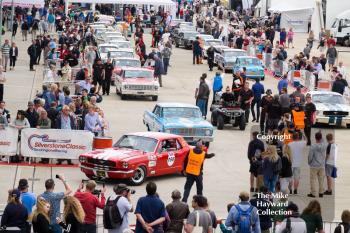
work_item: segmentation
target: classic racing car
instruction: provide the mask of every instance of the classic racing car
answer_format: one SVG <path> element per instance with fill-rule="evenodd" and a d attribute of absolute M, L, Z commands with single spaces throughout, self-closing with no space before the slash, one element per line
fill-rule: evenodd
<path fill-rule="evenodd" d="M 316 107 L 316 124 L 325 124 L 350 128 L 350 115 L 349 117 L 350 110 L 350 106 L 346 102 L 344 98 L 341 94 L 335 92 L 327 91 L 312 91 L 308 93 L 310 93 L 312 97 L 312 100 Z"/>
<path fill-rule="evenodd" d="M 158 80 L 154 79 L 153 70 L 145 68 L 127 67 L 122 67 L 121 71 L 120 71 L 119 75 L 116 75 L 115 86 L 116 84 L 116 93 L 120 95 L 122 100 L 125 100 L 129 96 L 138 96 L 151 97 L 153 101 L 158 101 L 158 96 L 159 84 Z"/>
<path fill-rule="evenodd" d="M 264 80 L 265 78 L 264 68 L 261 62 L 258 58 L 250 56 L 238 56 L 233 66 L 233 72 L 235 73 L 241 71 L 245 66 L 246 70 L 246 77 L 250 79 L 255 79 L 259 78 L 260 80 Z"/>
<path fill-rule="evenodd" d="M 146 177 L 180 173 L 184 170 L 184 161 L 190 149 L 190 147 L 182 137 L 177 135 L 157 132 L 145 132 L 141 133 L 124 134 L 111 148 L 95 150 L 81 155 L 79 157 L 81 171 L 90 179 L 103 179 L 107 178 L 116 179 L 128 179 L 132 185 L 140 185 L 145 181 Z"/>
<path fill-rule="evenodd" d="M 241 110 L 240 104 L 237 102 L 231 101 L 233 102 L 227 102 L 221 101 L 221 92 L 217 93 L 216 92 L 215 101 L 211 106 L 210 109 L 212 111 L 211 118 L 211 122 L 213 126 L 217 126 L 218 131 L 223 129 L 225 124 L 232 124 L 234 128 L 235 127 L 239 127 L 240 130 L 245 130 L 246 127 L 245 112 L 242 108 Z"/>
<path fill-rule="evenodd" d="M 221 47 L 216 54 L 214 59 L 215 61 L 214 62 L 218 65 L 218 69 L 221 69 L 226 72 L 227 71 L 232 71 L 234 65 L 236 61 L 237 57 L 242 56 L 246 56 L 247 54 L 248 53 L 244 50 Z"/>
<path fill-rule="evenodd" d="M 120 58 L 113 59 L 112 63 L 114 67 L 113 74 L 111 79 L 112 85 L 115 85 L 115 82 L 116 76 L 121 74 L 122 68 L 123 67 L 141 67 L 141 63 L 139 59 L 137 58 L 122 58 L 124 57 Z"/>
<path fill-rule="evenodd" d="M 203 119 L 199 107 L 190 104 L 174 103 L 158 103 L 154 108 L 152 112 L 150 111 L 145 111 L 143 121 L 149 131 L 163 132 L 175 134 L 183 136 L 188 143 L 193 143 L 199 139 L 206 143 L 204 144 L 208 147 L 210 142 L 213 141 L 213 126 L 207 121 Z"/>
<path fill-rule="evenodd" d="M 190 49 L 192 46 L 193 41 L 196 40 L 196 36 L 200 35 L 199 34 L 198 32 L 194 31 L 182 31 L 176 36 L 174 36 L 174 40 L 176 48 L 177 47 L 182 46 L 187 49 Z"/>

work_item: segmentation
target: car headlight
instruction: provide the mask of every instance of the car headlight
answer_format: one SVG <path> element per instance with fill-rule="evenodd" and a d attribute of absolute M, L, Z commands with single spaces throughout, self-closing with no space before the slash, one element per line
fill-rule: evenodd
<path fill-rule="evenodd" d="M 170 129 L 166 129 L 165 132 L 166 133 L 171 133 L 171 130 Z"/>
<path fill-rule="evenodd" d="M 122 89 L 128 89 L 128 85 L 122 85 Z"/>
<path fill-rule="evenodd" d="M 211 136 L 212 132 L 212 130 L 208 129 L 205 131 L 205 135 L 207 136 Z"/>
<path fill-rule="evenodd" d="M 79 156 L 79 160 L 82 164 L 83 163 L 87 162 L 87 158 L 83 156 L 81 156 L 80 158 Z"/>
<path fill-rule="evenodd" d="M 155 90 L 158 90 L 159 88 L 158 84 L 157 86 L 156 84 L 154 87 Z"/>
<path fill-rule="evenodd" d="M 128 168 L 128 162 L 124 161 L 122 163 L 122 167 L 124 168 Z"/>
<path fill-rule="evenodd" d="M 316 115 L 321 115 L 322 113 L 322 111 L 316 110 Z"/>

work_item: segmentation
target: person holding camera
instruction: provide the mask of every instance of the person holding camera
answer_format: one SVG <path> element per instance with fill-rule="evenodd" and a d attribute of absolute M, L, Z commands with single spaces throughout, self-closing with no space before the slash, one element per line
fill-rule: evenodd
<path fill-rule="evenodd" d="M 133 206 L 131 202 L 131 194 L 135 193 L 135 191 L 134 190 L 130 190 L 125 184 L 120 183 L 113 188 L 113 190 L 115 194 L 111 195 L 108 199 L 108 201 L 115 201 L 118 209 L 122 218 L 122 220 L 121 224 L 114 229 L 112 229 L 108 230 L 108 233 L 121 233 L 125 232 L 125 230 L 129 229 L 128 213 L 133 211 Z"/>
<path fill-rule="evenodd" d="M 50 203 L 51 208 L 49 213 L 51 229 L 52 229 L 53 233 L 60 233 L 62 232 L 61 227 L 57 224 L 56 223 L 56 218 L 61 216 L 60 215 L 60 203 L 63 198 L 68 196 L 72 191 L 69 185 L 66 181 L 64 176 L 61 174 L 57 174 L 56 178 L 62 181 L 65 188 L 65 192 L 54 192 L 55 184 L 54 180 L 50 179 L 46 180 L 45 185 L 46 191 L 39 196 L 43 198 Z"/>
<path fill-rule="evenodd" d="M 104 186 L 102 190 L 96 190 L 96 182 L 92 180 L 89 180 L 86 185 L 85 191 L 82 191 L 82 190 L 84 186 L 83 181 L 80 185 L 78 189 L 74 195 L 80 202 L 84 210 L 86 215 L 85 216 L 84 221 L 80 229 L 80 233 L 96 233 L 96 209 L 98 208 L 103 209 L 105 205 L 106 200 L 105 197 L 106 188 Z"/>

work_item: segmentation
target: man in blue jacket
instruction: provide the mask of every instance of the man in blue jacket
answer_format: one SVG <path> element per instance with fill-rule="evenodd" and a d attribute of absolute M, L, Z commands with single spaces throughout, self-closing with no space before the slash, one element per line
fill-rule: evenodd
<path fill-rule="evenodd" d="M 214 77 L 213 86 L 213 99 L 212 103 L 216 102 L 215 101 L 215 97 L 216 93 L 220 92 L 221 90 L 222 92 L 223 85 L 222 78 L 220 72 L 216 72 L 216 76 Z"/>
<path fill-rule="evenodd" d="M 260 111 L 261 103 L 262 96 L 265 92 L 263 84 L 260 83 L 260 79 L 258 78 L 257 77 L 255 85 L 254 83 L 252 89 L 254 97 L 254 98 L 251 105 L 251 110 L 253 118 L 252 122 L 257 121 L 255 122 L 259 122 L 260 115 Z M 257 109 L 256 116 L 254 109 L 256 104 L 256 111 Z"/>

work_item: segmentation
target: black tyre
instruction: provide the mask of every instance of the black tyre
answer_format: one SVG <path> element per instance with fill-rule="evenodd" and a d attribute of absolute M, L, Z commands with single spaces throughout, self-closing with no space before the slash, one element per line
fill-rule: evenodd
<path fill-rule="evenodd" d="M 235 119 L 235 120 L 233 124 L 232 123 L 233 127 L 238 127 L 240 123 L 240 119 L 242 118 L 238 117 L 236 118 Z"/>
<path fill-rule="evenodd" d="M 217 117 L 215 115 L 217 114 L 212 113 L 211 116 L 211 123 L 213 126 L 217 126 Z"/>
<path fill-rule="evenodd" d="M 344 38 L 344 46 L 350 47 L 350 38 L 346 38 L 345 40 Z"/>
<path fill-rule="evenodd" d="M 179 46 L 179 45 L 176 41 L 175 43 L 175 47 L 178 48 Z"/>
<path fill-rule="evenodd" d="M 241 130 L 245 130 L 246 126 L 246 121 L 245 116 L 243 113 L 240 118 L 239 129 Z"/>
<path fill-rule="evenodd" d="M 152 101 L 157 101 L 158 100 L 158 96 L 152 96 Z"/>
<path fill-rule="evenodd" d="M 217 118 L 217 128 L 218 130 L 222 130 L 224 127 L 224 119 L 222 115 L 218 115 Z"/>
<path fill-rule="evenodd" d="M 121 94 L 121 98 L 122 100 L 126 100 L 127 98 L 128 97 L 124 94 Z"/>
<path fill-rule="evenodd" d="M 145 180 L 147 175 L 146 174 L 146 169 L 142 166 L 138 167 L 135 171 L 134 175 L 131 179 L 130 177 L 130 183 L 133 185 L 141 185 Z"/>
<path fill-rule="evenodd" d="M 205 147 L 209 148 L 210 144 L 210 142 L 206 142 L 204 143 Z"/>

